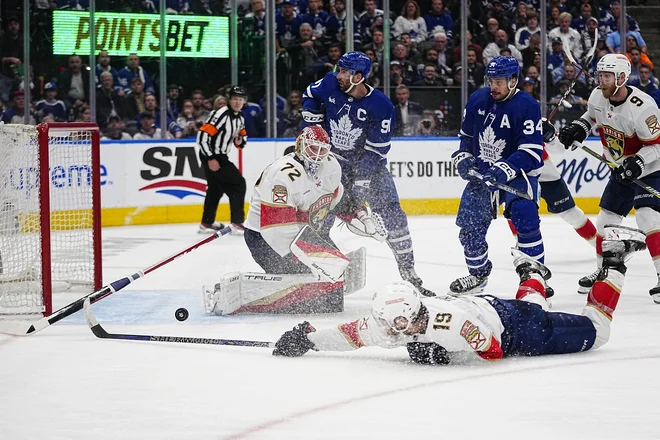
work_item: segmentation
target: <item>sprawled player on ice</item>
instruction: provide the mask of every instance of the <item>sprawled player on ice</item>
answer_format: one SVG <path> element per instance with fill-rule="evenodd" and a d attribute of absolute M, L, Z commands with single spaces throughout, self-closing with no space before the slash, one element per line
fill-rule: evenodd
<path fill-rule="evenodd" d="M 422 286 L 422 281 L 415 272 L 413 246 L 406 215 L 400 207 L 399 198 L 392 176 L 388 169 L 386 156 L 390 148 L 394 121 L 394 108 L 388 96 L 364 83 L 373 68 L 370 58 L 362 52 L 348 52 L 341 57 L 338 63 L 338 72 L 328 73 L 325 77 L 309 86 L 303 95 L 303 125 L 323 124 L 329 134 L 333 152 L 337 155 L 342 167 L 342 182 L 347 191 L 359 200 L 368 202 L 375 213 L 381 216 L 388 234 L 387 242 L 394 254 L 402 278 L 412 283 L 426 295 L 434 295 Z"/>
<path fill-rule="evenodd" d="M 215 285 L 204 289 L 207 313 L 225 314 L 247 312 L 294 313 L 338 312 L 343 310 L 343 295 L 347 289 L 354 290 L 362 287 L 365 252 L 359 252 L 345 257 L 336 247 L 323 227 L 328 213 L 334 209 L 342 219 L 367 235 L 377 234 L 368 209 L 349 197 L 343 197 L 344 190 L 341 181 L 341 167 L 330 150 L 328 135 L 321 126 L 311 126 L 303 129 L 297 139 L 295 152 L 285 155 L 265 168 L 255 184 L 245 226 L 245 241 L 255 261 L 266 273 L 230 273 Z"/>
<path fill-rule="evenodd" d="M 660 111 L 652 97 L 634 87 L 625 86 L 632 69 L 626 55 L 607 54 L 598 61 L 597 68 L 599 87 L 592 92 L 588 101 L 588 108 L 581 118 L 564 127 L 559 134 L 560 141 L 567 148 L 576 149 L 596 125 L 603 145 L 604 158 L 620 166 L 614 169 L 601 198 L 597 224 L 598 234 L 596 244 L 598 267 L 602 266 L 602 244 L 605 224 L 619 224 L 634 206 L 636 210 L 636 220 L 639 228 L 647 234 L 646 241 L 658 275 L 658 284 L 649 291 L 655 302 L 660 304 L 660 199 L 632 183 L 630 179 L 638 179 L 655 189 L 660 189 Z M 579 292 L 586 293 L 593 284 L 597 276 L 598 271 L 579 280 Z"/>
<path fill-rule="evenodd" d="M 447 364 L 459 353 L 472 353 L 480 358 L 491 361 L 510 356 L 531 356 L 573 353 L 599 348 L 609 340 L 612 315 L 616 308 L 623 285 L 626 270 L 625 261 L 628 255 L 646 247 L 643 232 L 631 228 L 615 227 L 608 230 L 612 237 L 603 242 L 603 266 L 591 291 L 581 315 L 545 311 L 544 276 L 548 269 L 537 261 L 519 252 L 514 261 L 520 281 L 515 300 L 501 299 L 491 295 L 422 297 L 414 286 L 405 282 L 393 283 L 378 290 L 373 298 L 371 315 L 324 330 L 317 331 L 307 322 L 303 322 L 284 334 L 275 344 L 274 355 L 301 356 L 310 350 L 329 351 L 346 351 L 368 346 L 391 348 L 406 346 L 411 359 L 415 362 L 426 364 Z"/>
<path fill-rule="evenodd" d="M 518 248 L 533 259 L 543 262 L 544 250 L 538 211 L 538 177 L 543 164 L 542 127 L 540 108 L 538 104 L 530 95 L 516 89 L 519 73 L 518 62 L 512 56 L 501 56 L 493 59 L 485 69 L 490 88 L 481 88 L 472 94 L 465 109 L 460 134 L 460 147 L 452 156 L 460 176 L 468 182 L 462 195 L 456 222 L 460 229 L 459 236 L 470 275 L 456 279 L 450 286 L 451 291 L 457 293 L 475 293 L 483 290 L 492 268 L 488 255 L 487 231 L 502 201 L 505 205 L 505 217 L 510 218 L 518 234 Z M 500 191 L 492 182 L 508 185 L 530 195 L 531 201 L 509 192 Z M 472 175 L 473 170 L 484 175 L 483 181 Z"/>

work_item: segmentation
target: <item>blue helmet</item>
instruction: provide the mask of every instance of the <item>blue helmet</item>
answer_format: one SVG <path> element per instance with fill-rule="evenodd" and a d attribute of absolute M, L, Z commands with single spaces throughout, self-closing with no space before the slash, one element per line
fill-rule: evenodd
<path fill-rule="evenodd" d="M 354 51 L 345 53 L 340 59 L 337 65 L 340 68 L 352 71 L 356 73 L 361 73 L 364 80 L 368 78 L 372 70 L 372 63 L 370 58 L 363 52 Z"/>
<path fill-rule="evenodd" d="M 492 59 L 488 64 L 486 68 L 486 77 L 491 78 L 501 78 L 503 77 L 509 79 L 514 75 L 518 78 L 519 72 L 519 65 L 517 60 L 511 56 L 499 56 Z"/>

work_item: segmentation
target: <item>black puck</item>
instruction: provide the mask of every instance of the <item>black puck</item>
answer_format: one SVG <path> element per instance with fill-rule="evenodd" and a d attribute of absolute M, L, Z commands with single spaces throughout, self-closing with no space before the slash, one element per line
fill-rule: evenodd
<path fill-rule="evenodd" d="M 187 309 L 185 308 L 180 308 L 176 310 L 175 314 L 175 318 L 179 321 L 185 321 L 189 317 L 189 313 Z"/>

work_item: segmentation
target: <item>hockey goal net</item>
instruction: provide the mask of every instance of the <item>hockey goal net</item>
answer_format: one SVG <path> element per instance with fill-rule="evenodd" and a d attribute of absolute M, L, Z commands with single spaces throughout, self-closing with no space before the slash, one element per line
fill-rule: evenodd
<path fill-rule="evenodd" d="M 49 123 L 36 126 L 20 125 L 0 125 L 0 238 L 0 316 L 23 314 L 40 314 L 49 315 L 52 311 L 52 293 L 74 288 L 90 292 L 101 288 L 100 169 L 99 134 L 98 125 L 90 123 Z"/>

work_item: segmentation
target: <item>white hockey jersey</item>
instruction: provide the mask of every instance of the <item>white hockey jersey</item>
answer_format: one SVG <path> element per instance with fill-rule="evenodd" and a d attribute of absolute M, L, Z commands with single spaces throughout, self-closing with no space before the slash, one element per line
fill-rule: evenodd
<path fill-rule="evenodd" d="M 621 164 L 625 158 L 636 154 L 642 157 L 645 163 L 644 176 L 660 170 L 660 120 L 660 112 L 653 98 L 635 87 L 628 87 L 630 92 L 627 99 L 622 104 L 614 106 L 609 100 L 604 98 L 600 88 L 593 90 L 588 101 L 588 109 L 582 118 L 592 124 L 596 123 L 604 150 L 604 157 L 610 161 Z"/>
<path fill-rule="evenodd" d="M 265 241 L 282 257 L 290 252 L 290 246 L 298 232 L 308 223 L 315 231 L 323 224 L 328 213 L 337 205 L 343 194 L 343 187 L 341 183 L 341 168 L 336 158 L 331 154 L 321 164 L 317 173 L 317 178 L 313 178 L 308 175 L 294 152 L 280 158 L 265 168 L 255 185 L 244 227 L 261 233 Z"/>
<path fill-rule="evenodd" d="M 428 310 L 429 318 L 425 333 L 413 336 L 399 334 L 393 335 L 388 333 L 388 329 L 382 327 L 373 317 L 367 316 L 352 322 L 341 324 L 335 328 L 313 332 L 306 336 L 315 344 L 316 349 L 323 351 L 344 351 L 369 346 L 379 346 L 383 348 L 395 348 L 413 342 L 437 343 L 450 352 L 474 352 L 481 357 L 488 360 L 502 359 L 501 338 L 504 328 L 499 316 L 495 310 L 485 298 L 473 296 L 443 297 L 422 298 L 422 302 Z"/>

